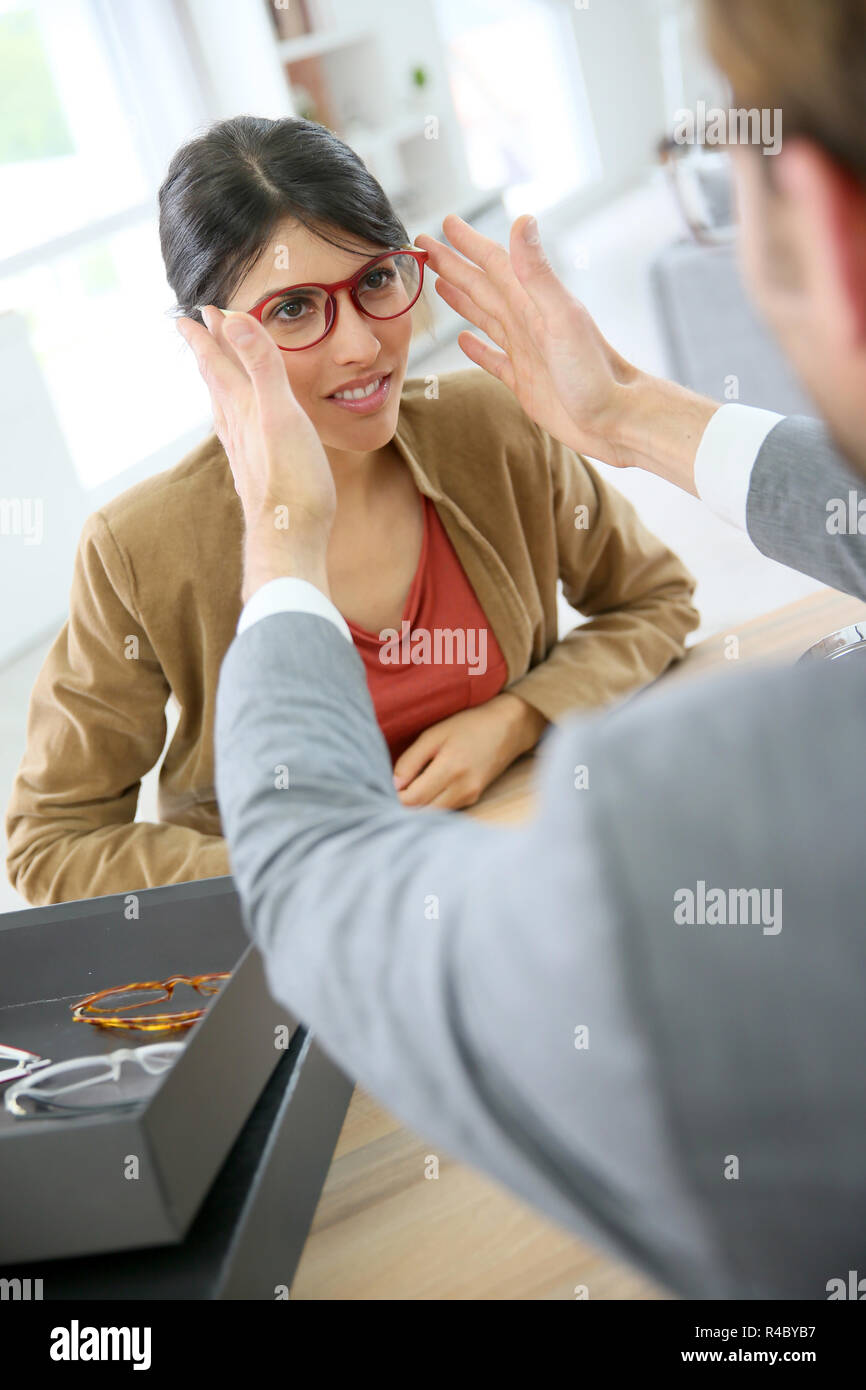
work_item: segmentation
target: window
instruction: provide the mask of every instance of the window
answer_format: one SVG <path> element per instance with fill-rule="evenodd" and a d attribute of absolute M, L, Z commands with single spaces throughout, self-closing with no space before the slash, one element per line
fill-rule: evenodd
<path fill-rule="evenodd" d="M 0 193 L 4 214 L 0 228 L 0 310 L 14 310 L 23 316 L 81 484 L 90 489 L 116 475 L 207 419 L 208 409 L 195 363 L 166 313 L 174 298 L 165 280 L 159 248 L 156 193 L 170 151 L 191 134 L 202 115 L 195 81 L 186 65 L 184 45 L 169 0 L 151 0 L 144 6 L 108 0 L 0 0 Z M 159 65 L 146 62 L 149 46 L 162 56 Z"/>
<path fill-rule="evenodd" d="M 503 199 L 511 218 L 525 211 L 540 212 L 574 193 L 597 176 L 599 164 L 594 131 L 584 90 L 574 33 L 562 8 L 548 0 L 436 0 L 439 26 L 447 48 L 452 94 L 465 141 L 470 177 L 482 189 L 504 187 Z"/>
<path fill-rule="evenodd" d="M 129 131 L 121 100 L 89 6 L 82 0 L 67 0 L 62 5 L 8 4 L 0 7 L 0 198 L 5 212 L 0 228 L 0 259 L 28 250 L 144 200 L 149 192 L 147 178 Z"/>

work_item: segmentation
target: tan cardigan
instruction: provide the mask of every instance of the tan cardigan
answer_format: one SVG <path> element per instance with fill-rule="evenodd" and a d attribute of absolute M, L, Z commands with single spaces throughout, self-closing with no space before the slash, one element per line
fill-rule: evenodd
<path fill-rule="evenodd" d="M 133 487 L 90 516 L 84 526 L 74 567 L 68 619 L 46 658 L 31 695 L 26 746 L 7 813 L 8 871 L 12 885 L 32 903 L 51 903 L 230 873 L 214 791 L 213 718 L 219 671 L 239 618 L 243 518 L 224 450 L 213 434 L 174 467 Z M 529 420 L 506 387 L 479 369 L 441 374 L 436 395 L 430 378 L 406 379 L 395 440 L 421 492 L 432 499 L 506 658 L 509 689 L 555 722 L 571 710 L 599 708 L 640 689 L 685 653 L 684 638 L 700 621 L 691 600 L 697 581 L 674 554 L 642 525 L 631 505 L 587 460 L 567 449 Z M 141 778 L 160 758 L 166 737 L 166 703 L 172 694 L 179 705 L 179 721 L 159 772 L 159 823 L 134 822 Z M 558 640 L 557 578 L 570 604 L 591 620 Z"/>

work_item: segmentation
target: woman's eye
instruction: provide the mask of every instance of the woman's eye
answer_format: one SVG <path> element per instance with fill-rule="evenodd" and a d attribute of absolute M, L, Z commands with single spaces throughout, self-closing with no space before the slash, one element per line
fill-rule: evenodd
<path fill-rule="evenodd" d="M 280 303 L 275 310 L 275 315 L 283 315 L 285 310 L 285 317 L 289 319 L 295 319 L 301 317 L 304 311 L 310 307 L 310 301 L 303 298 L 294 298 L 291 300 L 287 300 Z"/>
<path fill-rule="evenodd" d="M 383 288 L 393 279 L 394 273 L 391 269 L 380 267 L 370 272 L 365 278 L 365 283 L 367 287 L 374 290 Z"/>

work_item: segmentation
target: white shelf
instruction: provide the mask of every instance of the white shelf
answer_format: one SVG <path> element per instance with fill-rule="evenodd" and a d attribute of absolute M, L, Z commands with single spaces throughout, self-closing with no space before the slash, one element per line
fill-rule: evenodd
<path fill-rule="evenodd" d="M 505 186 L 486 190 L 470 185 L 458 191 L 447 201 L 404 220 L 416 228 L 416 233 L 428 232 L 439 239 L 442 221 L 447 214 L 455 213 L 465 221 L 479 210 L 500 201 Z"/>
<path fill-rule="evenodd" d="M 387 146 L 391 146 L 423 135 L 426 114 L 420 111 L 410 112 L 381 128 L 365 127 L 357 127 L 346 132 L 343 137 L 350 146 L 364 159 L 367 154 Z"/>
<path fill-rule="evenodd" d="M 288 63 L 326 55 L 374 38 L 374 31 L 361 29 L 352 30 L 330 29 L 294 38 L 277 41 L 277 53 L 282 62 Z"/>
<path fill-rule="evenodd" d="M 315 0 L 313 21 L 323 25 L 309 34 L 281 40 L 270 27 L 275 62 L 292 97 L 291 64 L 321 58 L 322 93 L 310 95 L 327 107 L 329 95 L 333 108 L 327 122 L 359 155 L 392 201 L 407 230 L 441 236 L 441 218 L 453 210 L 469 220 L 497 196 L 472 187 L 451 92 L 447 58 L 436 20 L 435 0 L 384 0 Z M 436 140 L 422 146 L 431 107 L 441 123 Z M 421 64 L 426 70 L 430 86 L 417 90 L 409 85 L 413 69 Z M 315 85 L 299 79 L 300 87 Z"/>

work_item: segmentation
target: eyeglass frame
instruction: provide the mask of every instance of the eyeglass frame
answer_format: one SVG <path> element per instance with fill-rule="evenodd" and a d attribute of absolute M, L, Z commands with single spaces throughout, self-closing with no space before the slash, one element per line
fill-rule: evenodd
<path fill-rule="evenodd" d="M 50 1060 L 28 1050 L 0 1043 L 0 1062 L 9 1061 L 18 1064 L 0 1072 L 0 1084 L 25 1077 L 38 1070 L 52 1064 Z"/>
<path fill-rule="evenodd" d="M 136 982 L 95 992 L 70 1007 L 73 1012 L 73 1021 L 84 1021 L 100 1027 L 141 1031 L 169 1031 L 187 1028 L 204 1014 L 204 1009 L 166 1014 L 142 1015 L 131 1018 L 105 1018 L 82 1013 L 82 1009 L 95 1007 L 97 1001 L 113 994 L 120 994 L 140 990 L 164 990 L 163 999 L 167 1000 L 172 997 L 175 986 L 180 983 L 190 985 L 197 993 L 212 995 L 218 992 L 218 986 L 210 986 L 203 982 L 230 978 L 232 972 L 217 972 L 193 977 L 174 975 L 163 981 Z M 133 1001 L 128 1004 L 115 1006 L 110 1010 L 95 1009 L 95 1015 L 107 1013 L 120 1014 L 123 1009 L 136 1007 Z M 157 999 L 149 1002 L 156 1003 L 162 1001 Z"/>
<path fill-rule="evenodd" d="M 663 137 L 657 142 L 656 151 L 660 163 L 666 171 L 669 183 L 679 210 L 693 240 L 700 245 L 709 246 L 732 245 L 736 240 L 736 226 L 716 228 L 709 225 L 690 207 L 686 176 L 683 171 L 683 164 L 686 157 L 697 149 L 724 153 L 726 148 L 723 144 L 710 146 L 705 141 L 687 145 L 680 144 L 674 137 L 669 135 Z"/>
<path fill-rule="evenodd" d="M 89 1063 L 108 1063 L 111 1076 L 93 1077 L 64 1088 L 60 1095 L 67 1091 L 119 1080 L 121 1065 L 124 1061 L 137 1061 L 148 1075 L 158 1075 L 170 1067 L 154 1070 L 148 1067 L 144 1055 L 150 1056 L 156 1050 L 170 1049 L 173 1054 L 179 1054 L 186 1046 L 186 1042 L 160 1042 L 133 1048 L 124 1048 L 108 1053 L 79 1057 L 55 1063 L 47 1063 L 44 1071 L 34 1069 L 9 1089 L 4 1096 L 5 1109 L 11 1114 L 29 1119 L 53 1117 L 28 1112 L 17 1102 L 20 1095 L 29 1095 L 36 1103 L 68 1113 L 84 1114 L 109 1109 L 119 1109 L 141 1104 L 144 1098 L 138 1097 L 91 1106 L 69 1106 L 55 1100 L 49 1095 L 33 1095 L 27 1087 L 33 1076 L 38 1082 L 51 1072 L 58 1074 Z"/>
<path fill-rule="evenodd" d="M 285 347 L 277 342 L 276 346 L 282 351 L 302 351 L 317 345 L 329 335 L 337 321 L 339 305 L 335 292 L 348 287 L 353 304 L 360 312 L 377 322 L 388 321 L 401 316 L 414 306 L 420 297 L 424 282 L 424 272 L 429 253 L 426 249 L 406 248 L 400 247 L 380 254 L 364 265 L 352 276 L 340 281 L 328 284 L 319 282 L 304 282 L 282 288 L 267 296 L 246 312 L 262 324 L 262 313 L 269 303 L 292 292 L 307 289 L 320 289 L 325 291 L 334 310 L 330 322 L 322 335 L 312 342 L 299 347 Z M 419 267 L 419 280 L 418 291 L 411 303 L 394 315 L 378 316 L 371 314 L 360 304 L 356 292 L 357 283 L 373 266 L 398 254 L 413 256 Z"/>

